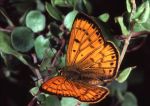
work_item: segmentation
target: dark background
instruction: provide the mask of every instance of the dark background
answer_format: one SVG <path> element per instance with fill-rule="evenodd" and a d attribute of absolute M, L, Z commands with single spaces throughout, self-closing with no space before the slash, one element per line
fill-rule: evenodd
<path fill-rule="evenodd" d="M 120 70 L 126 67 L 133 66 L 137 66 L 137 68 L 133 70 L 133 71 L 129 77 L 129 82 L 128 91 L 131 91 L 137 98 L 139 106 L 150 106 L 149 99 L 150 90 L 149 87 L 150 76 L 149 78 L 150 72 L 150 37 L 148 36 L 145 41 L 144 45 L 142 47 L 135 51 L 127 53 L 126 54 L 124 59 Z M 14 66 L 12 68 L 18 69 L 15 71 L 20 73 L 18 74 L 20 75 L 13 74 L 13 75 L 17 80 L 16 84 L 9 81 L 11 80 L 5 78 L 3 74 L 0 69 L 0 106 L 22 106 L 27 105 L 32 98 L 32 96 L 29 92 L 29 91 L 34 85 L 34 83 L 32 79 L 31 80 L 32 73 L 27 67 L 22 64 L 18 64 L 17 60 L 9 63 Z M 119 26 L 115 24 L 113 18 L 116 16 L 120 16 L 126 9 L 125 0 L 91 0 L 92 8 L 93 6 L 93 11 L 92 16 L 97 16 L 103 13 L 108 12 L 110 15 L 112 20 L 108 21 L 114 31 L 114 35 L 118 35 L 121 34 Z M 95 106 L 105 106 L 106 103 L 109 98 L 107 98 L 107 99 L 98 104 L 92 105 Z M 11 13 L 11 7 L 10 8 L 6 8 L 6 11 L 12 15 L 10 17 L 14 18 L 18 16 L 16 15 Z M 5 9 L 5 6 L 9 7 L 6 1 L 4 4 L 4 0 L 0 3 Z M 0 57 L 0 66 L 4 65 L 3 61 Z M 133 82 L 137 79 L 141 80 L 139 82 L 135 84 Z M 141 0 L 137 1 L 137 5 L 141 3 Z M 134 73 L 136 74 L 136 72 L 141 74 L 136 75 L 134 75 Z"/>

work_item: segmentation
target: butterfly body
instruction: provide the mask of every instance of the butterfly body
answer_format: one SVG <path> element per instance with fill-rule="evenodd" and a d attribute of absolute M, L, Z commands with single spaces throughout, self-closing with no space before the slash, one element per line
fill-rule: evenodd
<path fill-rule="evenodd" d="M 76 66 L 68 66 L 62 69 L 66 71 L 62 71 L 61 74 L 63 76 L 67 78 L 67 80 L 72 80 L 70 81 L 79 82 L 85 84 L 96 85 L 98 85 L 102 84 L 102 80 L 100 80 L 100 78 L 93 72 L 91 71 L 87 72 L 89 71 L 84 71 L 80 68 Z"/>
<path fill-rule="evenodd" d="M 71 34 L 67 51 L 66 62 L 67 66 L 62 69 L 61 75 L 56 76 L 50 79 L 43 83 L 41 87 L 41 91 L 46 92 L 50 94 L 54 94 L 62 96 L 73 97 L 77 99 L 82 102 L 93 103 L 94 103 L 98 102 L 102 100 L 109 94 L 109 90 L 105 87 L 103 85 L 108 82 L 110 82 L 116 77 L 118 70 L 119 57 L 119 53 L 116 47 L 112 42 L 108 41 L 106 41 L 102 35 L 101 31 L 99 27 L 96 23 L 96 22 L 86 15 L 81 13 L 78 13 L 75 19 L 72 27 Z"/>

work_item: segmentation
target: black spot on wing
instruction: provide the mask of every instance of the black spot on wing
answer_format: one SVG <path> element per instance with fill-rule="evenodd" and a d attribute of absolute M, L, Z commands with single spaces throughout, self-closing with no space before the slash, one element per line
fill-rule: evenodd
<path fill-rule="evenodd" d="M 81 42 L 77 39 L 73 40 L 77 43 L 79 43 Z"/>

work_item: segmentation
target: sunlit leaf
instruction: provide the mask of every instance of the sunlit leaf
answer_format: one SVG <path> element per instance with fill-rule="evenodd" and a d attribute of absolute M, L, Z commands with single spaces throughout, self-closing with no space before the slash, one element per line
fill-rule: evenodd
<path fill-rule="evenodd" d="M 136 32 L 143 31 L 150 31 L 150 18 L 144 23 L 135 23 L 134 28 L 135 33 Z"/>
<path fill-rule="evenodd" d="M 117 17 L 116 19 L 120 26 L 122 33 L 127 36 L 129 33 L 129 31 L 128 31 L 126 26 L 125 25 L 123 21 L 123 17 Z"/>
<path fill-rule="evenodd" d="M 109 14 L 107 13 L 103 13 L 105 14 L 102 14 L 99 16 L 98 17 L 101 21 L 106 22 L 109 20 Z"/>
<path fill-rule="evenodd" d="M 126 6 L 128 13 L 132 13 L 131 12 L 132 7 L 130 6 L 132 6 L 130 0 L 126 0 Z"/>
<path fill-rule="evenodd" d="M 149 19 L 150 15 L 150 5 L 148 1 L 145 2 L 140 5 L 142 6 L 139 6 L 137 10 L 133 16 L 132 19 L 136 19 L 134 20 L 138 23 L 144 23 Z"/>
<path fill-rule="evenodd" d="M 46 21 L 45 17 L 40 11 L 36 10 L 33 10 L 29 12 L 26 17 L 26 26 L 32 29 L 32 31 L 37 32 L 38 32 L 42 31 L 45 27 Z"/>
<path fill-rule="evenodd" d="M 52 5 L 54 6 L 57 5 L 55 6 L 65 7 L 69 7 L 73 6 L 76 0 L 51 0 Z"/>
<path fill-rule="evenodd" d="M 131 67 L 127 67 L 129 68 L 125 68 L 119 75 L 116 80 L 120 83 L 122 83 L 127 80 L 127 79 L 130 74 L 130 72 L 135 68 Z"/>
<path fill-rule="evenodd" d="M 85 103 L 81 103 L 76 99 L 67 97 L 63 97 L 61 101 L 61 106 L 75 106 L 79 104 L 81 105 L 79 106 L 89 106 L 89 105 Z"/>
<path fill-rule="evenodd" d="M 77 13 L 79 12 L 75 11 L 72 11 L 70 12 L 69 12 L 66 16 L 64 20 L 64 24 L 66 27 L 67 28 L 70 30 L 71 30 L 73 22 Z"/>
<path fill-rule="evenodd" d="M 34 96 L 36 96 L 39 91 L 39 88 L 37 87 L 32 87 L 34 88 L 30 89 L 30 93 Z"/>
<path fill-rule="evenodd" d="M 35 47 L 35 51 L 37 56 L 40 60 L 43 59 L 43 58 L 46 53 L 46 49 L 50 48 L 49 47 L 49 39 L 44 38 L 41 34 L 40 36 L 38 36 L 35 40 L 34 45 Z"/>

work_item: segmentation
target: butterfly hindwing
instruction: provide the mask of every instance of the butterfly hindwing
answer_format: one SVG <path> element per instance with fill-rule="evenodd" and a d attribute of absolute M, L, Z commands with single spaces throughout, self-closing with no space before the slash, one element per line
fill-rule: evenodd
<path fill-rule="evenodd" d="M 109 92 L 107 88 L 103 87 L 98 87 L 89 85 L 85 85 L 77 82 L 73 82 L 69 80 L 66 80 L 66 78 L 62 76 L 57 76 L 55 77 L 54 77 L 50 79 L 44 83 L 43 83 L 41 87 L 41 91 L 47 92 L 51 94 L 56 94 L 61 96 L 74 97 L 83 102 L 88 102 L 93 103 L 101 100 L 105 98 L 104 97 L 108 95 Z"/>

